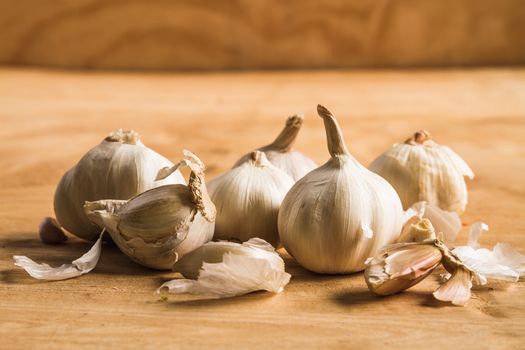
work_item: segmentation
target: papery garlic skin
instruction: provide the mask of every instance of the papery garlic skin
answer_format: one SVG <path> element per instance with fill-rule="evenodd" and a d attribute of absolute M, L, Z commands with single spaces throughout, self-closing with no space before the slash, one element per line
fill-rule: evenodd
<path fill-rule="evenodd" d="M 292 187 L 286 196 L 279 211 L 278 223 L 281 240 L 287 251 L 304 267 L 314 272 L 332 274 L 349 273 L 364 270 L 366 258 L 374 255 L 382 247 L 393 242 L 398 238 L 403 222 L 403 213 L 401 203 L 396 192 L 384 179 L 365 168 L 349 154 L 343 141 L 341 131 L 333 115 L 324 107 L 318 106 L 319 115 L 324 119 L 331 159 L 323 165 L 307 174 Z"/>
<path fill-rule="evenodd" d="M 465 177 L 473 179 L 474 175 L 468 164 L 448 147 L 436 143 L 430 139 L 430 135 L 427 131 L 416 132 L 413 138 L 409 139 L 405 143 L 395 144 L 371 163 L 369 169 L 385 178 L 397 191 L 405 209 L 417 202 L 424 201 L 430 204 L 435 205 L 444 210 L 462 213 L 465 209 L 468 198 Z"/>
<path fill-rule="evenodd" d="M 180 165 L 189 165 L 191 172 L 188 186 L 179 184 L 157 187 L 137 195 L 128 201 L 106 200 L 87 202 L 84 207 L 87 217 L 101 227 L 105 227 L 119 248 L 134 261 L 144 266 L 156 269 L 170 269 L 179 258 L 207 242 L 213 237 L 215 217 L 215 207 L 209 198 L 204 181 L 204 165 L 191 152 L 185 151 L 185 160 L 174 166 L 170 170 L 164 169 L 160 171 L 163 177 L 167 176 L 176 171 Z"/>
<path fill-rule="evenodd" d="M 243 242 L 255 237 L 263 239 L 276 247 L 279 243 L 279 235 L 277 225 L 277 217 L 282 200 L 294 183 L 291 177 L 270 163 L 263 152 L 254 151 L 248 161 L 209 181 L 208 186 L 210 196 L 217 209 L 217 214 L 214 239 L 230 240 L 235 239 Z"/>
<path fill-rule="evenodd" d="M 166 282 L 158 290 L 167 287 L 170 293 L 180 294 L 185 293 L 208 296 L 216 298 L 232 297 L 260 290 L 264 290 L 275 293 L 280 293 L 288 283 L 291 277 L 284 269 L 284 262 L 271 245 L 262 239 L 254 238 L 241 244 L 230 242 L 209 242 L 185 256 L 174 265 L 173 270 L 182 273 L 184 277 L 194 279 L 177 279 Z"/>
<path fill-rule="evenodd" d="M 63 228 L 81 238 L 92 241 L 96 240 L 101 230 L 89 220 L 84 213 L 83 208 L 85 201 L 92 201 L 110 198 L 115 199 L 126 200 L 140 193 L 152 188 L 168 184 L 186 184 L 180 172 L 176 172 L 171 176 L 161 181 L 154 181 L 159 169 L 173 165 L 169 160 L 145 146 L 140 140 L 137 132 L 133 131 L 127 131 L 117 130 L 83 156 L 77 164 L 65 173 L 57 187 L 54 198 L 54 208 L 57 220 Z"/>
<path fill-rule="evenodd" d="M 284 128 L 274 141 L 270 144 L 256 150 L 264 152 L 270 163 L 286 173 L 296 182 L 306 174 L 317 167 L 317 164 L 311 159 L 300 152 L 292 149 L 292 146 L 303 123 L 303 115 L 294 115 L 288 118 Z M 251 152 L 242 157 L 235 163 L 234 168 L 246 162 L 250 161 L 251 157 Z"/>

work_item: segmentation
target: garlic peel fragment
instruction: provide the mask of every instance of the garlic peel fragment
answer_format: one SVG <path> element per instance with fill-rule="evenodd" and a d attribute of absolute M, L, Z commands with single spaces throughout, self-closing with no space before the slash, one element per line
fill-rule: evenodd
<path fill-rule="evenodd" d="M 497 243 L 492 250 L 480 247 L 478 240 L 483 231 L 487 231 L 489 226 L 484 223 L 478 222 L 472 225 L 469 237 L 469 242 L 467 246 L 461 246 L 455 247 L 452 251 L 462 262 L 472 270 L 483 277 L 482 282 L 486 282 L 486 279 L 499 280 L 509 282 L 517 282 L 521 276 L 525 276 L 525 256 L 513 249 L 509 243 Z"/>
<path fill-rule="evenodd" d="M 73 278 L 88 273 L 96 267 L 101 253 L 101 250 L 103 231 L 90 250 L 70 264 L 64 264 L 58 267 L 51 267 L 50 265 L 43 263 L 37 263 L 25 256 L 13 256 L 16 265 L 23 268 L 28 274 L 34 278 L 44 280 L 63 280 Z"/>
<path fill-rule="evenodd" d="M 166 287 L 170 293 L 178 294 L 187 293 L 218 298 L 223 298 L 246 294 L 254 291 L 263 290 L 275 293 L 280 293 L 288 283 L 291 277 L 284 269 L 284 262 L 270 244 L 260 239 L 255 238 L 241 244 L 221 241 L 207 243 L 184 257 L 175 264 L 173 270 L 182 273 L 184 277 L 193 278 L 197 280 L 183 279 L 177 279 L 166 282 L 156 292 Z"/>
<path fill-rule="evenodd" d="M 450 278 L 435 291 L 433 292 L 433 296 L 438 300 L 446 302 L 450 302 L 455 305 L 462 306 L 466 305 L 471 296 L 472 278 L 471 272 L 462 267 L 458 267 L 452 274 Z"/>

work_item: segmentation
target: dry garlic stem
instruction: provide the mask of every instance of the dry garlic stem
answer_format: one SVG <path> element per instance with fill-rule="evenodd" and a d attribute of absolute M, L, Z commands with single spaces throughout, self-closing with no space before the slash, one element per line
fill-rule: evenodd
<path fill-rule="evenodd" d="M 106 200 L 85 203 L 84 209 L 88 218 L 101 227 L 105 227 L 119 248 L 134 261 L 145 266 L 157 269 L 170 269 L 179 258 L 210 240 L 213 235 L 215 216 L 215 207 L 209 198 L 204 180 L 204 166 L 200 160 L 190 152 L 184 151 L 185 159 L 173 167 L 162 169 L 159 173 L 159 178 L 165 178 L 177 170 L 180 165 L 187 165 L 191 170 L 189 185 L 166 185 L 149 190 L 134 197 L 128 201 Z"/>
<path fill-rule="evenodd" d="M 108 136 L 98 145 L 85 154 L 75 166 L 64 174 L 56 190 L 54 200 L 54 206 L 56 217 L 62 227 L 79 237 L 89 240 L 96 240 L 100 232 L 99 228 L 91 223 L 84 213 L 83 206 L 85 201 L 92 201 L 110 198 L 115 199 L 126 200 L 142 192 L 155 187 L 168 184 L 185 183 L 182 175 L 178 172 L 162 181 L 155 181 L 158 170 L 164 167 L 173 165 L 169 160 L 143 145 L 136 131 L 124 131 L 120 129 Z"/>
<path fill-rule="evenodd" d="M 314 272 L 334 274 L 347 273 L 364 270 L 366 258 L 374 254 L 382 247 L 395 241 L 399 235 L 403 220 L 403 212 L 399 198 L 395 191 L 384 179 L 368 170 L 350 155 L 343 140 L 342 133 L 333 115 L 325 107 L 318 105 L 318 112 L 325 125 L 328 147 L 331 158 L 323 165 L 307 174 L 292 187 L 286 196 L 279 211 L 278 223 L 281 240 L 287 251 L 304 267 Z"/>
<path fill-rule="evenodd" d="M 300 152 L 292 149 L 292 146 L 303 123 L 303 115 L 294 115 L 288 118 L 284 128 L 274 141 L 268 145 L 259 148 L 258 151 L 264 152 L 270 163 L 286 173 L 295 181 L 299 179 L 309 172 L 317 167 L 314 161 L 304 155 Z M 252 153 L 248 153 L 236 162 L 234 168 L 250 160 Z"/>
<path fill-rule="evenodd" d="M 279 235 L 277 227 L 277 216 L 282 200 L 294 182 L 288 175 L 270 163 L 262 151 L 253 151 L 249 160 L 210 181 L 208 186 L 211 198 L 217 209 L 217 217 L 214 238 L 219 239 L 246 241 L 254 237 L 262 238 L 276 247 L 279 243 Z"/>
<path fill-rule="evenodd" d="M 160 287 L 158 291 L 165 287 L 169 288 L 169 292 L 177 294 L 186 293 L 209 296 L 219 298 L 231 297 L 261 290 L 277 293 L 281 292 L 288 283 L 291 276 L 284 270 L 284 262 L 271 245 L 259 238 L 253 238 L 242 244 L 222 241 L 218 242 L 208 242 L 185 256 L 174 265 L 173 270 L 181 273 L 184 277 L 193 279 L 177 279 L 166 282 Z"/>
<path fill-rule="evenodd" d="M 413 137 L 400 144 L 395 144 L 372 162 L 369 169 L 385 178 L 397 191 L 405 209 L 420 201 L 425 201 L 444 210 L 462 213 L 465 209 L 467 202 L 467 189 L 464 177 L 474 178 L 474 174 L 467 164 L 455 153 L 448 147 L 440 145 L 431 140 L 430 132 L 422 130 L 415 133 Z"/>

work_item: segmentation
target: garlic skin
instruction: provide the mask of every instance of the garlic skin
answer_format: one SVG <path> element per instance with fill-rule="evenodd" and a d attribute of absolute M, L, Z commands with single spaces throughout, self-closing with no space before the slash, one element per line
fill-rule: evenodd
<path fill-rule="evenodd" d="M 300 152 L 292 149 L 292 146 L 303 123 L 303 115 L 293 115 L 288 118 L 284 128 L 274 141 L 268 145 L 258 148 L 258 151 L 264 152 L 269 162 L 289 175 L 295 181 L 297 181 L 309 172 L 317 167 L 317 164 L 311 159 Z M 233 167 L 236 167 L 251 160 L 251 152 L 238 159 Z"/>
<path fill-rule="evenodd" d="M 417 202 L 423 201 L 447 211 L 453 211 L 460 214 L 464 211 L 467 204 L 467 188 L 464 177 L 473 178 L 474 174 L 466 162 L 462 159 L 448 147 L 440 145 L 431 140 L 430 134 L 426 131 L 420 131 L 415 133 L 413 137 L 400 144 L 395 144 L 371 163 L 369 169 L 385 178 L 397 191 L 403 204 L 405 210 Z"/>
<path fill-rule="evenodd" d="M 193 279 L 177 279 L 166 282 L 156 291 L 160 292 L 162 288 L 167 287 L 170 293 L 178 294 L 187 293 L 208 296 L 216 298 L 223 298 L 241 295 L 260 290 L 264 290 L 275 293 L 280 293 L 289 282 L 291 275 L 285 272 L 284 261 L 270 244 L 260 238 L 253 238 L 243 244 L 222 241 L 218 242 L 208 242 L 185 256 L 174 265 L 173 270 L 181 273 L 184 277 Z"/>
<path fill-rule="evenodd" d="M 162 270 L 171 268 L 179 258 L 190 252 L 210 240 L 213 236 L 215 217 L 215 207 L 209 198 L 204 180 L 204 166 L 200 160 L 190 152 L 184 151 L 185 160 L 170 168 L 165 168 L 159 171 L 159 178 L 164 178 L 172 174 L 182 165 L 190 166 L 191 172 L 188 185 L 174 184 L 157 187 L 142 193 L 132 198 L 128 201 L 116 200 L 103 200 L 92 202 L 86 202 L 84 208 L 87 217 L 99 226 L 105 228 L 119 248 L 123 252 L 136 262 L 147 267 Z"/>
<path fill-rule="evenodd" d="M 63 228 L 81 238 L 92 241 L 97 240 L 101 230 L 89 220 L 84 213 L 83 206 L 85 201 L 92 201 L 110 198 L 115 199 L 126 200 L 140 193 L 152 188 L 168 184 L 186 184 L 180 172 L 176 172 L 171 176 L 161 181 L 155 181 L 156 174 L 161 168 L 173 165 L 169 160 L 145 146 L 140 140 L 138 133 L 134 131 L 124 131 L 120 129 L 106 137 L 101 143 L 84 155 L 76 165 L 65 173 L 57 187 L 54 198 L 54 209 L 57 220 Z"/>
<path fill-rule="evenodd" d="M 270 163 L 262 151 L 254 151 L 246 162 L 209 181 L 208 187 L 211 199 L 216 206 L 217 212 L 214 239 L 247 241 L 255 236 L 265 240 L 274 246 L 279 245 L 279 235 L 277 225 L 277 219 L 279 208 L 284 197 L 294 183 L 291 177 Z"/>
<path fill-rule="evenodd" d="M 374 255 L 382 247 L 395 241 L 399 236 L 404 219 L 401 203 L 395 190 L 382 178 L 367 169 L 350 155 L 344 143 L 341 131 L 333 115 L 325 107 L 318 105 L 318 112 L 325 125 L 329 150 L 331 157 L 325 164 L 307 174 L 292 187 L 284 199 L 279 211 L 278 224 L 281 241 L 286 249 L 304 268 L 318 273 L 335 274 L 349 273 L 364 270 L 366 258 Z"/>

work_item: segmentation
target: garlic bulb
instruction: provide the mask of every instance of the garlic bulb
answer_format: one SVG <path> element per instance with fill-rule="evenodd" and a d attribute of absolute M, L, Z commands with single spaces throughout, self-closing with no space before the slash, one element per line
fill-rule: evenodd
<path fill-rule="evenodd" d="M 317 167 L 315 162 L 300 152 L 292 149 L 292 146 L 303 123 L 303 115 L 293 115 L 288 118 L 284 128 L 274 141 L 270 144 L 257 149 L 264 152 L 269 161 L 275 166 L 285 172 L 295 181 L 299 179 L 309 172 Z M 251 159 L 251 153 L 248 153 L 238 160 L 234 166 L 235 168 Z"/>
<path fill-rule="evenodd" d="M 126 200 L 148 189 L 167 184 L 185 184 L 184 179 L 179 171 L 162 181 L 155 182 L 155 178 L 160 168 L 173 165 L 169 160 L 143 145 L 135 131 L 124 131 L 120 129 L 107 137 L 98 145 L 92 149 L 71 169 L 64 174 L 56 190 L 54 200 L 54 208 L 57 220 L 65 229 L 81 238 L 94 241 L 100 235 L 100 229 L 89 221 L 85 215 L 83 209 L 84 202 L 104 199 L 108 198 Z"/>
<path fill-rule="evenodd" d="M 209 198 L 204 180 L 204 166 L 200 160 L 190 152 L 184 151 L 185 159 L 173 167 L 162 169 L 159 173 L 159 178 L 165 178 L 177 170 L 180 165 L 187 165 L 191 170 L 189 185 L 175 184 L 157 187 L 142 193 L 132 198 L 128 201 L 116 200 L 103 200 L 92 202 L 86 202 L 84 207 L 87 217 L 99 226 L 106 228 L 114 241 L 123 252 L 136 262 L 148 267 L 158 269 L 170 269 L 179 258 L 210 240 L 213 235 L 215 216 L 215 207 Z"/>
<path fill-rule="evenodd" d="M 264 152 L 254 151 L 246 162 L 211 180 L 208 185 L 210 196 L 217 209 L 217 215 L 214 238 L 227 240 L 236 239 L 244 242 L 253 237 L 258 237 L 265 240 L 276 247 L 279 242 L 279 235 L 277 227 L 277 217 L 279 208 L 284 197 L 294 183 L 291 177 L 271 164 L 267 159 Z"/>
<path fill-rule="evenodd" d="M 174 265 L 173 270 L 181 273 L 184 277 L 193 279 L 177 279 L 166 282 L 159 288 L 158 293 L 162 288 L 167 287 L 170 293 L 180 294 L 187 293 L 198 295 L 205 295 L 220 298 L 236 296 L 260 290 L 264 290 L 275 293 L 280 293 L 288 283 L 291 277 L 285 270 L 284 261 L 270 244 L 260 238 L 253 238 L 243 244 L 222 241 L 218 242 L 208 242 L 185 256 Z"/>
<path fill-rule="evenodd" d="M 413 137 L 400 144 L 395 144 L 371 163 L 369 169 L 385 178 L 397 191 L 405 209 L 417 202 L 423 201 L 447 211 L 454 211 L 460 213 L 464 212 L 467 202 L 467 189 L 464 177 L 474 178 L 474 174 L 465 161 L 449 148 L 438 144 L 431 140 L 429 132 L 423 131 L 415 132 Z"/>
<path fill-rule="evenodd" d="M 341 131 L 333 115 L 325 107 L 318 105 L 318 112 L 324 121 L 331 159 L 296 182 L 284 199 L 279 211 L 278 224 L 281 241 L 288 252 L 304 267 L 314 272 L 333 274 L 357 272 L 364 269 L 365 260 L 376 253 L 382 247 L 395 241 L 399 235 L 403 221 L 403 213 L 401 203 L 395 191 L 384 179 L 368 170 L 350 155 L 344 143 Z"/>

